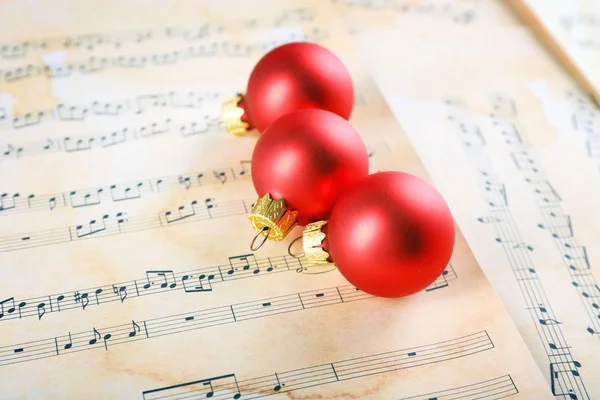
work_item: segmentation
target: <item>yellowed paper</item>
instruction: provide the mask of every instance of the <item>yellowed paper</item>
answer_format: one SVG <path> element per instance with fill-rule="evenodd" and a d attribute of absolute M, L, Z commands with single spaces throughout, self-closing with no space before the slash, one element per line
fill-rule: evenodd
<path fill-rule="evenodd" d="M 420 24 L 433 24 L 439 29 L 455 26 L 466 26 L 474 28 L 482 28 L 509 25 L 519 25 L 519 19 L 515 17 L 507 5 L 495 0 L 332 0 L 343 16 L 351 32 L 355 33 L 377 29 L 383 29 L 401 26 L 407 22 L 416 22 Z"/>
<path fill-rule="evenodd" d="M 451 398 L 456 397 L 544 399 L 552 396 L 519 334 L 459 234 L 451 265 L 427 290 L 409 298 L 390 300 L 374 298 L 349 285 L 334 267 L 313 268 L 287 254 L 287 245 L 300 233 L 297 229 L 285 243 L 269 243 L 254 254 L 248 248 L 253 234 L 245 217 L 256 196 L 249 178 L 249 162 L 256 134 L 234 138 L 225 132 L 219 120 L 219 102 L 242 89 L 253 65 L 266 50 L 290 40 L 312 40 L 333 49 L 350 68 L 356 85 L 357 105 L 351 120 L 370 147 L 372 170 L 397 169 L 427 177 L 415 152 L 362 67 L 333 8 L 319 1 L 269 2 L 116 2 L 76 3 L 56 1 L 49 5 L 2 3 L 1 37 L 5 40 L 0 87 L 3 114 L 1 159 L 0 284 L 0 363 L 3 398 L 259 398 Z"/>
<path fill-rule="evenodd" d="M 594 0 L 574 0 L 570 1 L 552 0 L 519 0 L 515 2 L 524 17 L 530 20 L 532 26 L 540 33 L 541 37 L 566 65 L 582 84 L 583 88 L 595 97 L 600 104 L 600 4 Z"/>
<path fill-rule="evenodd" d="M 566 89 L 576 85 L 548 55 L 528 31 L 517 28 L 500 28 L 477 34 L 463 28 L 438 32 L 431 26 L 412 26 L 406 30 L 366 33 L 361 36 L 361 47 L 368 58 L 378 84 L 421 157 L 434 181 L 448 201 L 455 216 L 484 271 L 509 311 L 556 397 L 563 398 L 591 399 L 600 396 L 600 346 L 600 288 L 598 284 L 598 205 L 600 200 L 597 172 L 572 132 L 561 130 L 556 122 L 556 103 L 543 105 L 542 98 L 549 99 L 550 87 Z M 394 55 L 377 46 L 373 43 L 394 43 Z M 565 366 L 567 371 L 555 372 Z"/>

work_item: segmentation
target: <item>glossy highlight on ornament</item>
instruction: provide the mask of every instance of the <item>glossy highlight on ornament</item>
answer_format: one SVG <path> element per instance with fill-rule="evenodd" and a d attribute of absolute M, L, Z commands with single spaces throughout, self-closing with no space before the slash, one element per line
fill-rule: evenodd
<path fill-rule="evenodd" d="M 443 198 L 431 184 L 418 177 L 400 172 L 383 172 L 370 175 L 340 196 L 331 213 L 328 223 L 323 231 L 322 248 L 327 252 L 342 274 L 348 281 L 365 292 L 382 297 L 401 297 L 416 293 L 426 288 L 441 275 L 449 262 L 454 249 L 455 233 L 454 222 L 448 206 Z"/>
<path fill-rule="evenodd" d="M 297 223 L 302 226 L 327 218 L 339 196 L 362 178 L 368 176 L 369 164 L 367 150 L 360 136 L 348 122 L 334 113 L 317 109 L 308 109 L 293 112 L 277 120 L 259 137 L 253 153 L 251 165 L 251 174 L 254 187 L 259 197 L 269 193 L 271 199 L 284 199 L 287 209 L 297 211 Z"/>
<path fill-rule="evenodd" d="M 228 131 L 238 136 L 256 128 L 261 133 L 277 119 L 297 110 L 304 109 L 323 109 L 334 113 L 348 121 L 354 104 L 354 90 L 351 76 L 342 62 L 334 53 L 319 45 L 307 42 L 294 42 L 277 47 L 264 55 L 251 72 L 245 94 L 236 96 L 223 104 L 223 118 Z"/>

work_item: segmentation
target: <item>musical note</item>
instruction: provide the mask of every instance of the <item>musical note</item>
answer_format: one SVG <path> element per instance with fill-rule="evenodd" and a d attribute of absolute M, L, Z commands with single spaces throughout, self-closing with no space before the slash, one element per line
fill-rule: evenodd
<path fill-rule="evenodd" d="M 165 218 L 168 224 L 176 222 L 195 216 L 196 212 L 195 205 L 197 205 L 197 201 L 195 200 L 191 202 L 190 207 L 185 206 L 181 206 L 178 208 L 176 213 L 169 211 L 165 212 Z M 210 214 L 209 217 L 210 219 Z"/>
<path fill-rule="evenodd" d="M 561 197 L 558 194 L 552 185 L 546 180 L 534 180 L 526 178 L 526 181 L 534 188 L 534 192 L 538 195 L 543 203 L 548 204 L 558 203 L 562 201 Z"/>
<path fill-rule="evenodd" d="M 141 69 L 152 67 L 162 67 L 221 56 L 230 57 L 249 56 L 256 53 L 261 54 L 283 44 L 296 41 L 310 41 L 318 43 L 327 35 L 327 31 L 320 29 L 314 29 L 310 31 L 303 31 L 298 36 L 294 30 L 287 36 L 274 41 L 261 39 L 253 41 L 234 42 L 228 41 L 182 47 L 162 53 L 150 53 L 135 55 L 121 55 L 98 58 L 92 56 L 74 61 L 67 64 L 29 64 L 5 70 L 3 77 L 6 83 L 12 83 L 40 76 L 48 78 L 66 78 L 81 74 L 87 74 L 104 72 L 113 69 L 128 69 L 132 68 Z"/>
<path fill-rule="evenodd" d="M 38 320 L 42 320 L 41 319 L 45 314 L 46 313 L 45 306 L 47 304 L 43 303 L 39 303 L 37 306 L 38 314 Z"/>
<path fill-rule="evenodd" d="M 48 206 L 50 210 L 54 210 L 54 207 L 55 209 L 57 205 L 56 201 L 56 197 L 50 197 L 48 200 Z M 28 208 L 31 208 L 31 204 L 30 207 Z"/>
<path fill-rule="evenodd" d="M 502 222 L 499 218 L 495 217 L 479 217 L 477 220 L 481 223 L 495 223 Z"/>
<path fill-rule="evenodd" d="M 138 199 L 141 197 L 141 193 L 140 189 L 144 183 L 139 181 L 133 188 L 133 190 L 131 186 L 121 187 L 117 185 L 111 185 L 110 190 L 111 196 L 113 201 L 121 201 L 134 199 Z"/>
<path fill-rule="evenodd" d="M 227 272 L 228 275 L 232 275 L 239 270 L 246 271 L 250 270 L 250 266 L 251 262 L 257 269 L 258 265 L 255 256 L 252 254 L 246 254 L 242 255 L 229 257 L 229 262 L 230 268 Z"/>
<path fill-rule="evenodd" d="M 0 153 L 3 157 L 8 159 L 13 158 L 16 160 L 18 160 L 22 154 L 24 150 L 24 148 L 19 146 L 20 147 L 15 147 L 11 144 L 7 144 L 2 150 L 0 147 Z"/>
<path fill-rule="evenodd" d="M 78 291 L 77 290 L 74 294 L 74 299 L 75 303 L 81 303 L 81 306 L 83 310 L 85 310 L 89 303 L 89 297 L 88 293 L 84 293 L 82 294 Z"/>
<path fill-rule="evenodd" d="M 526 150 L 522 150 L 515 152 L 511 153 L 511 156 L 516 166 L 519 170 L 533 173 L 538 174 L 539 170 L 535 161 Z"/>
<path fill-rule="evenodd" d="M 540 324 L 545 325 L 561 324 L 562 323 L 554 319 L 539 319 Z"/>
<path fill-rule="evenodd" d="M 136 335 L 136 334 L 140 332 L 140 328 L 138 324 L 133 320 L 132 321 L 132 330 L 129 334 L 129 337 L 135 337 Z"/>
<path fill-rule="evenodd" d="M 250 170 L 249 166 L 251 165 L 251 161 L 245 160 L 244 161 L 240 161 L 240 167 L 238 172 L 237 175 L 241 176 L 245 176 L 250 174 Z"/>
<path fill-rule="evenodd" d="M 71 349 L 73 345 L 71 332 L 68 333 L 69 341 L 67 344 L 65 344 L 63 348 L 66 350 Z"/>
<path fill-rule="evenodd" d="M 89 345 L 93 345 L 97 343 L 97 341 L 102 339 L 102 337 L 100 333 L 96 328 L 93 328 L 93 335 L 94 337 L 89 341 Z"/>
<path fill-rule="evenodd" d="M 191 182 L 189 177 L 187 177 L 179 176 L 178 179 L 179 183 L 184 186 L 184 187 L 187 191 L 191 186 Z"/>
<path fill-rule="evenodd" d="M 113 285 L 113 292 L 120 297 L 119 298 L 119 299 L 121 303 L 123 303 L 127 297 L 127 286 L 122 286 L 116 287 L 118 286 Z"/>
<path fill-rule="evenodd" d="M 494 125 L 505 139 L 505 144 L 510 144 L 521 143 L 522 139 L 519 132 L 514 123 L 501 120 L 494 120 L 493 123 Z"/>
<path fill-rule="evenodd" d="M 57 105 L 56 110 L 56 114 L 58 118 L 63 121 L 81 121 L 85 119 L 88 112 L 88 107 L 79 107 L 74 105 L 68 106 L 62 103 Z"/>
<path fill-rule="evenodd" d="M 163 121 L 151 123 L 148 127 L 144 126 L 140 126 L 137 130 L 140 136 L 140 137 L 144 138 L 152 136 L 155 136 L 168 133 L 170 132 L 170 126 L 172 121 L 169 117 Z"/>
<path fill-rule="evenodd" d="M 537 227 L 549 232 L 553 240 L 562 254 L 564 264 L 568 269 L 572 279 L 573 286 L 577 288 L 587 312 L 593 327 L 600 328 L 600 319 L 595 318 L 595 302 L 587 289 L 597 284 L 595 279 L 591 272 L 591 266 L 586 247 L 578 244 L 575 237 L 575 233 L 570 216 L 565 214 L 561 206 L 562 198 L 545 174 L 543 169 L 530 150 L 532 146 L 524 140 L 519 143 L 507 143 L 512 150 L 511 155 L 517 166 L 534 195 L 537 203 L 545 220 Z M 560 323 L 554 319 L 539 320 L 541 325 L 555 325 Z M 511 108 L 516 116 L 516 104 L 513 100 Z"/>
<path fill-rule="evenodd" d="M 209 398 L 208 393 L 219 398 L 231 398 L 238 399 L 244 396 L 251 398 L 287 392 L 320 385 L 325 385 L 342 381 L 404 369 L 442 362 L 455 356 L 464 357 L 474 353 L 479 347 L 471 343 L 462 348 L 457 338 L 442 343 L 449 345 L 447 350 L 440 343 L 421 346 L 418 350 L 425 355 L 417 355 L 416 351 L 408 350 L 408 354 L 416 354 L 409 359 L 406 359 L 407 350 L 397 350 L 379 354 L 367 355 L 357 358 L 338 361 L 263 376 L 240 380 L 233 374 L 197 380 L 144 391 L 143 396 L 144 400 L 154 400 L 168 398 L 178 398 L 192 392 Z M 483 398 L 487 392 L 495 396 L 500 387 L 504 395 L 518 392 L 509 376 L 503 376 L 481 383 L 472 385 L 479 397 Z M 472 340 L 484 351 L 491 349 L 493 345 L 486 332 L 478 332 L 464 337 Z M 443 391 L 444 396 L 455 396 L 464 397 L 465 386 L 451 390 Z"/>
<path fill-rule="evenodd" d="M 565 349 L 569 347 L 562 331 L 561 324 L 556 318 L 542 284 L 529 254 L 534 248 L 523 241 L 517 224 L 509 207 L 497 207 L 489 195 L 490 183 L 501 188 L 502 183 L 497 177 L 486 149 L 482 147 L 475 149 L 464 142 L 464 151 L 472 163 L 475 170 L 479 172 L 479 184 L 482 196 L 493 216 L 479 218 L 478 222 L 491 224 L 496 234 L 496 241 L 501 244 L 514 274 L 532 319 L 539 322 L 538 331 L 540 340 L 549 348 L 553 350 L 551 344 L 558 348 L 555 343 L 560 343 L 563 353 L 561 357 L 567 361 L 573 360 L 572 355 Z M 534 192 L 545 215 L 553 217 L 538 226 L 553 233 L 553 236 L 568 236 L 571 227 L 569 218 L 564 218 L 564 214 L 556 212 L 556 202 L 559 198 L 558 194 L 554 195 L 550 185 L 542 182 L 547 181 L 534 158 L 525 148 L 527 144 L 522 136 L 518 134 L 512 120 L 505 123 L 496 122 L 496 131 L 505 132 L 505 143 L 509 148 L 512 160 Z M 516 102 L 510 101 L 508 106 L 494 111 L 505 116 L 516 115 Z M 575 383 L 580 391 L 585 391 L 583 383 L 580 379 Z M 547 353 L 549 362 L 553 362 L 552 353 Z M 463 140 L 463 134 L 459 132 Z"/>
<path fill-rule="evenodd" d="M 76 226 L 75 230 L 78 238 L 81 238 L 96 234 L 97 233 L 102 232 L 106 230 L 106 222 L 109 218 L 109 215 L 104 215 L 100 221 L 92 220 L 86 225 L 88 226 L 80 225 Z"/>
<path fill-rule="evenodd" d="M 574 392 L 573 386 L 568 376 L 564 378 L 564 375 L 570 375 L 574 377 L 579 377 L 580 375 L 578 369 L 582 365 L 576 361 L 572 361 L 568 362 L 550 363 L 551 387 L 552 393 L 556 396 L 567 396 L 571 399 L 577 400 L 578 398 Z M 560 384 L 557 384 L 556 380 L 560 380 Z"/>
<path fill-rule="evenodd" d="M 167 316 L 141 322 L 138 326 L 143 324 L 147 339 L 157 336 L 173 334 L 192 329 L 204 329 L 212 326 L 228 324 L 246 320 L 267 317 L 280 314 L 301 311 L 309 308 L 330 306 L 336 304 L 342 304 L 360 300 L 373 299 L 373 296 L 355 290 L 354 286 L 342 286 L 308 292 L 292 294 L 232 305 L 190 312 L 179 322 L 175 322 L 173 316 Z M 51 338 L 34 341 L 30 347 L 32 351 L 30 355 L 23 356 L 22 358 L 6 357 L 0 354 L 0 366 L 14 363 L 31 361 L 37 359 L 62 355 L 52 346 L 48 347 L 46 342 L 55 343 L 58 338 Z M 107 341 L 112 338 L 120 343 L 141 339 L 138 337 L 129 336 L 131 327 L 129 323 L 128 324 L 99 329 L 93 327 L 93 337 L 87 342 L 91 345 L 97 344 L 100 340 L 105 339 L 105 349 L 108 350 Z M 336 294 L 340 296 L 337 301 L 332 301 L 329 296 L 320 299 L 314 297 L 315 292 L 323 293 Z M 257 306 L 270 301 L 274 306 L 257 310 Z M 74 333 L 72 337 L 89 337 L 89 332 Z M 103 336 L 100 332 L 110 330 L 111 332 Z M 301 298 L 305 298 L 305 306 L 301 306 Z M 12 348 L 20 347 L 16 345 Z"/>
<path fill-rule="evenodd" d="M 152 277 L 159 277 L 161 281 L 159 286 L 163 289 L 167 288 L 174 289 L 177 285 L 174 273 L 172 270 L 159 270 L 155 271 L 146 271 L 146 279 L 147 283 L 142 287 L 145 289 L 149 289 L 155 283 Z"/>
<path fill-rule="evenodd" d="M 60 306 L 61 302 L 65 299 L 65 296 L 63 295 L 59 295 L 57 298 L 56 302 L 57 306 L 57 311 L 60 312 L 61 310 Z"/>
<path fill-rule="evenodd" d="M 227 175 L 225 171 L 220 171 L 214 170 L 213 173 L 214 177 L 223 184 L 225 184 L 227 181 Z"/>
<path fill-rule="evenodd" d="M 164 214 L 168 225 L 176 223 L 194 222 L 234 215 L 246 214 L 250 203 L 251 199 L 222 202 L 216 202 L 213 198 L 207 204 L 207 208 L 196 208 L 197 201 L 192 201 L 189 206 L 180 206 L 177 211 L 170 211 L 130 217 L 121 211 L 113 216 L 106 214 L 100 220 L 94 219 L 85 224 L 42 231 L 37 234 L 25 234 L 21 236 L 13 235 L 0 238 L 0 252 L 16 251 L 28 248 L 102 237 L 164 227 L 163 218 Z M 218 205 L 223 205 L 223 208 L 218 208 Z"/>
<path fill-rule="evenodd" d="M 6 313 L 11 314 L 15 311 L 15 305 L 14 298 L 12 297 L 1 301 L 0 302 L 0 319 L 4 317 L 5 315 L 5 305 L 7 305 L 7 308 Z"/>
<path fill-rule="evenodd" d="M 78 193 L 77 191 L 73 191 L 69 194 L 69 198 L 71 205 L 71 207 L 76 208 L 91 206 L 100 204 L 101 201 L 100 196 L 103 191 L 103 188 L 98 188 L 95 192 L 89 193 Z"/>
<path fill-rule="evenodd" d="M 151 108 L 156 108 L 158 107 L 163 108 L 167 106 L 167 99 L 166 95 L 162 94 L 152 94 L 150 95 L 143 95 L 137 96 L 135 100 L 137 108 L 136 113 L 140 114 Z"/>
<path fill-rule="evenodd" d="M 108 352 L 108 341 L 110 338 L 111 340 L 112 334 L 108 333 L 103 336 L 103 340 L 106 352 L 107 350 Z"/>
<path fill-rule="evenodd" d="M 586 246 L 573 246 L 568 243 L 564 243 L 564 245 L 567 250 L 564 255 L 565 259 L 566 259 L 575 264 L 570 266 L 576 269 L 590 269 L 590 264 L 588 256 Z M 583 261 L 583 265 L 579 265 L 579 261 Z"/>
<path fill-rule="evenodd" d="M 486 180 L 485 184 L 484 189 L 487 193 L 490 199 L 489 204 L 492 207 L 504 207 L 508 205 L 508 201 L 504 184 L 493 183 L 488 180 Z"/>
<path fill-rule="evenodd" d="M 216 276 L 212 274 L 208 275 L 202 274 L 197 277 L 199 283 L 194 284 L 187 281 L 191 281 L 194 276 L 192 275 L 185 275 L 181 278 L 184 290 L 186 293 L 197 292 L 201 292 L 212 291 L 212 287 L 211 282 Z"/>
<path fill-rule="evenodd" d="M 6 211 L 4 210 L 14 209 L 16 206 L 16 199 L 20 197 L 19 193 L 12 194 L 10 197 L 8 193 L 4 193 L 0 195 L 0 211 Z M 10 204 L 6 199 L 11 199 Z"/>

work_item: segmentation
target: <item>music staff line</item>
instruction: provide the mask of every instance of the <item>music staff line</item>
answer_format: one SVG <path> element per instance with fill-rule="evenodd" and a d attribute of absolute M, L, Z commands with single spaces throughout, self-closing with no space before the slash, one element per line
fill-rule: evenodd
<path fill-rule="evenodd" d="M 55 193 L 38 195 L 34 194 L 22 195 L 18 193 L 0 193 L 0 216 L 37 211 L 52 211 L 58 208 L 71 208 L 76 209 L 105 204 L 109 202 L 117 202 L 135 200 L 148 196 L 176 190 L 188 190 L 211 185 L 219 184 L 223 185 L 230 182 L 250 179 L 250 161 L 240 161 L 239 166 L 219 168 L 198 172 L 192 172 L 176 175 L 166 176 L 127 182 L 114 183 L 91 188 L 71 190 Z"/>
<path fill-rule="evenodd" d="M 574 103 L 572 107 L 571 123 L 574 130 L 584 134 L 586 150 L 587 155 L 597 163 L 597 172 L 600 172 L 600 113 L 593 101 L 589 99 L 572 92 L 568 92 L 566 97 L 573 98 Z"/>
<path fill-rule="evenodd" d="M 400 400 L 459 400 L 467 398 L 493 400 L 506 398 L 519 393 L 518 389 L 515 384 L 510 374 L 480 382 L 451 389 L 422 395 L 399 399 Z"/>
<path fill-rule="evenodd" d="M 23 234 L 16 234 L 0 237 L 0 252 L 18 251 L 30 248 L 84 240 L 159 228 L 163 228 L 180 224 L 245 214 L 249 212 L 255 199 L 246 199 L 223 201 L 217 201 L 211 197 L 203 200 L 193 200 L 187 205 L 183 205 L 175 209 L 166 211 L 129 217 L 126 213 L 106 214 L 99 218 L 91 220 L 83 224 Z"/>
<path fill-rule="evenodd" d="M 235 181 L 249 180 L 251 172 L 249 160 L 241 160 L 238 166 L 218 168 L 203 171 L 124 182 L 107 184 L 98 187 L 70 190 L 63 192 L 37 195 L 32 193 L 28 194 L 0 192 L 0 216 L 39 211 L 52 211 L 58 208 L 70 208 L 75 209 L 94 206 L 111 202 L 129 201 L 139 199 L 149 195 L 159 194 L 170 190 L 186 190 L 216 184 L 224 184 Z M 368 155 L 370 159 L 379 154 L 389 153 L 390 149 L 386 141 L 367 144 Z"/>
<path fill-rule="evenodd" d="M 167 336 L 192 330 L 196 330 L 293 312 L 375 298 L 350 285 L 347 285 L 285 295 L 253 301 L 193 311 L 146 320 L 140 320 L 116 326 L 99 328 L 94 327 L 88 331 L 74 333 L 70 332 L 65 335 L 10 345 L 0 346 L 0 367 L 17 363 L 26 362 L 78 352 L 99 349 L 109 350 L 112 346 L 156 337 Z"/>
<path fill-rule="evenodd" d="M 477 10 L 477 1 L 462 2 L 463 6 L 458 2 L 435 4 L 435 2 L 426 2 L 422 3 L 409 0 L 400 1 L 398 0 L 364 0 L 360 1 L 350 0 L 332 0 L 335 2 L 341 1 L 346 7 L 350 9 L 359 7 L 363 10 L 372 10 L 393 12 L 399 14 L 408 14 L 429 15 L 429 16 L 449 18 L 456 23 L 469 24 L 475 19 Z"/>
<path fill-rule="evenodd" d="M 142 45 L 153 41 L 180 40 L 187 42 L 193 42 L 206 39 L 212 36 L 227 32 L 229 28 L 235 28 L 250 29 L 258 27 L 268 27 L 277 28 L 292 23 L 312 23 L 317 15 L 316 10 L 311 8 L 299 8 L 283 9 L 281 14 L 275 17 L 262 20 L 254 19 L 246 19 L 233 22 L 229 20 L 227 24 L 215 24 L 211 22 L 204 22 L 200 24 L 191 26 L 179 26 L 121 31 L 116 31 L 112 33 L 89 33 L 73 36 L 55 37 L 26 40 L 19 43 L 7 43 L 0 45 L 0 57 L 7 60 L 24 58 L 37 52 L 46 52 L 53 49 L 78 49 L 92 51 L 106 47 L 110 49 L 121 49 L 125 44 Z"/>
<path fill-rule="evenodd" d="M 475 167 L 477 182 L 490 215 L 478 218 L 479 223 L 492 225 L 497 236 L 496 241 L 501 245 L 513 272 L 535 328 L 542 343 L 549 362 L 551 388 L 554 395 L 567 399 L 590 399 L 588 392 L 578 370 L 582 365 L 574 359 L 562 330 L 541 282 L 530 255 L 534 248 L 523 241 L 509 206 L 506 187 L 499 179 L 486 153 L 487 143 L 480 126 L 472 121 L 468 111 L 462 111 L 463 105 L 461 99 L 453 100 L 447 99 L 448 118 L 455 127 L 467 157 Z"/>
<path fill-rule="evenodd" d="M 81 60 L 58 64 L 33 63 L 0 70 L 0 75 L 4 84 L 10 84 L 38 77 L 50 79 L 65 79 L 77 75 L 84 75 L 95 74 L 115 69 L 129 69 L 138 70 L 150 67 L 160 67 L 177 65 L 210 58 L 232 58 L 249 57 L 255 54 L 262 54 L 286 43 L 298 41 L 308 41 L 320 43 L 328 36 L 328 31 L 315 27 L 308 32 L 304 31 L 300 33 L 294 30 L 288 31 L 286 37 L 268 40 L 257 40 L 249 42 L 214 41 L 206 44 L 196 44 L 173 50 L 154 53 L 108 56 L 89 56 Z"/>
<path fill-rule="evenodd" d="M 34 156 L 61 152 L 70 154 L 102 149 L 109 149 L 124 144 L 169 135 L 177 134 L 184 139 L 222 129 L 223 122 L 220 115 L 205 113 L 202 118 L 197 118 L 193 120 L 174 120 L 170 117 L 150 122 L 137 124 L 115 129 L 103 134 L 89 135 L 72 135 L 56 138 L 48 138 L 23 144 L 4 143 L 0 145 L 0 162 L 7 161 L 15 161 L 27 156 Z"/>
<path fill-rule="evenodd" d="M 305 259 L 284 255 L 257 259 L 253 253 L 229 257 L 227 264 L 217 265 L 181 272 L 163 269 L 147 270 L 143 278 L 83 289 L 72 290 L 39 297 L 23 299 L 7 298 L 0 301 L 0 322 L 10 320 L 37 316 L 38 320 L 51 313 L 78 310 L 84 311 L 89 308 L 115 302 L 123 303 L 137 297 L 181 291 L 185 294 L 212 292 L 214 284 L 286 272 L 309 273 L 323 273 L 323 268 L 312 265 Z M 448 287 L 450 281 L 458 278 L 452 265 L 448 264 L 443 273 L 424 291 L 429 292 Z"/>
<path fill-rule="evenodd" d="M 458 338 L 436 343 L 323 364 L 241 380 L 238 380 L 236 374 L 231 374 L 207 378 L 185 383 L 144 391 L 142 395 L 144 400 L 153 400 L 168 399 L 172 400 L 195 399 L 237 399 L 250 400 L 287 392 L 325 385 L 343 381 L 381 374 L 438 363 L 479 353 L 494 349 L 494 344 L 485 330 Z M 445 395 L 437 400 L 446 399 L 448 395 L 460 393 L 474 395 L 516 392 L 516 388 L 509 375 L 438 393 Z"/>
<path fill-rule="evenodd" d="M 530 188 L 543 217 L 543 223 L 537 226 L 541 229 L 548 232 L 561 256 L 562 262 L 567 269 L 572 279 L 571 284 L 577 291 L 588 316 L 591 325 L 586 328 L 590 334 L 600 334 L 600 286 L 592 273 L 586 247 L 579 244 L 577 240 L 570 216 L 565 213 L 561 205 L 563 199 L 550 182 L 538 160 L 534 156 L 530 145 L 519 133 L 517 126 L 517 106 L 515 101 L 511 100 L 512 106 L 506 111 L 502 113 L 501 118 L 494 121 L 497 132 L 512 139 L 505 141 L 515 166 L 522 174 L 527 184 Z"/>
<path fill-rule="evenodd" d="M 189 109 L 195 112 L 207 105 L 219 105 L 225 94 L 221 92 L 171 90 L 163 93 L 157 93 L 141 94 L 129 99 L 111 100 L 97 100 L 89 102 L 76 104 L 60 103 L 54 107 L 45 109 L 33 110 L 15 115 L 10 114 L 6 108 L 0 107 L 0 123 L 10 123 L 13 130 L 20 130 L 37 126 L 43 123 L 52 121 L 69 122 L 85 121 L 90 118 L 99 117 L 106 117 L 113 118 L 128 114 L 143 114 L 150 110 L 158 109 L 185 110 Z"/>

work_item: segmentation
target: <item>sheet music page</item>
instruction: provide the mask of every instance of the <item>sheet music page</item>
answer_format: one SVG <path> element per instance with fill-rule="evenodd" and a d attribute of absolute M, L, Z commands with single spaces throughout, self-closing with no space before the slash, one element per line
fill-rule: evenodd
<path fill-rule="evenodd" d="M 442 29 L 456 25 L 484 28 L 492 26 L 513 25 L 519 25 L 520 21 L 513 14 L 507 5 L 495 0 L 331 0 L 342 14 L 351 32 L 357 33 L 374 29 L 391 28 L 402 25 L 406 21 L 413 21 L 425 24 L 435 24 L 438 29 Z"/>
<path fill-rule="evenodd" d="M 287 244 L 301 232 L 297 228 L 284 243 L 269 243 L 254 254 L 248 249 L 253 233 L 245 218 L 256 196 L 249 177 L 249 161 L 257 134 L 237 138 L 227 134 L 220 121 L 220 101 L 243 89 L 251 69 L 264 52 L 289 40 L 312 40 L 337 53 L 350 68 L 358 97 L 352 121 L 369 147 L 373 171 L 395 168 L 427 178 L 422 164 L 362 66 L 344 31 L 344 24 L 329 3 L 314 1 L 276 2 L 106 1 L 82 4 L 58 0 L 48 4 L 3 2 L 0 6 L 2 43 L 0 189 L 0 368 L 2 372 L 1 398 L 219 398 L 248 399 L 261 397 L 292 398 L 444 399 L 462 397 L 543 399 L 552 396 L 511 319 L 481 271 L 459 231 L 454 255 L 445 272 L 426 290 L 414 296 L 394 300 L 374 298 L 349 285 L 334 267 L 310 267 L 305 260 L 287 256 Z M 568 380 L 578 366 L 556 363 L 554 373 Z"/>
<path fill-rule="evenodd" d="M 565 115 L 571 116 L 575 109 L 567 105 L 566 89 L 576 86 L 527 30 L 519 28 L 500 28 L 476 34 L 464 27 L 437 33 L 432 26 L 412 26 L 392 31 L 364 33 L 360 42 L 379 86 L 424 163 L 433 180 L 445 197 L 486 275 L 510 313 L 556 397 L 569 399 L 596 398 L 600 395 L 600 293 L 598 264 L 600 260 L 599 219 L 600 190 L 597 161 L 586 155 L 581 132 L 576 132 L 564 121 Z M 557 365 L 569 365 L 569 376 L 556 374 Z M 394 43 L 394 53 L 384 50 L 373 43 Z"/>
<path fill-rule="evenodd" d="M 563 52 L 568 59 L 582 76 L 587 90 L 596 97 L 596 101 L 600 103 L 600 3 L 596 0 L 573 0 L 569 1 L 553 0 L 520 0 L 514 3 L 526 18 L 530 16 L 536 28 L 542 31 L 557 47 L 557 51 Z"/>

